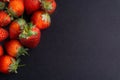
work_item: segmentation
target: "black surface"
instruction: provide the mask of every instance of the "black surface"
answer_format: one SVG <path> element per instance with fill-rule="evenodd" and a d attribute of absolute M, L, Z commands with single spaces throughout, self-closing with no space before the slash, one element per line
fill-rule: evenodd
<path fill-rule="evenodd" d="M 4 75 L 0 74 L 0 80 L 34 80 L 32 79 L 39 80 L 120 80 L 120 1 L 118 0 L 56 0 L 58 5 L 57 9 L 55 13 L 52 17 L 52 24 L 50 28 L 44 31 L 42 31 L 42 36 L 40 45 L 37 48 L 33 49 L 29 52 L 31 56 L 23 57 L 22 63 L 26 63 L 26 67 L 19 69 L 19 73 L 15 75 L 14 74 L 10 75 Z"/>

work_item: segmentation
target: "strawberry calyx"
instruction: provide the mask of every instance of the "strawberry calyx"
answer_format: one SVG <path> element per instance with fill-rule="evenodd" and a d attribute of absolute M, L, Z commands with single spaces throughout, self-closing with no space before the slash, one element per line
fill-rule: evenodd
<path fill-rule="evenodd" d="M 20 47 L 19 49 L 16 57 L 18 58 L 19 56 L 24 55 L 22 56 L 28 55 L 28 51 L 27 53 L 28 49 L 29 48 Z"/>
<path fill-rule="evenodd" d="M 35 27 L 32 23 L 27 24 L 29 25 L 25 25 L 23 30 L 19 36 L 20 40 L 22 38 L 28 38 L 33 35 L 36 35 L 36 32 L 33 31 L 32 28 Z"/>
<path fill-rule="evenodd" d="M 52 10 L 53 6 L 52 8 L 52 3 L 50 1 L 42 0 L 41 0 L 42 8 L 46 11 Z"/>
<path fill-rule="evenodd" d="M 26 21 L 22 18 L 20 18 L 15 21 L 20 25 L 20 29 L 23 30 L 25 25 L 26 25 Z"/>
<path fill-rule="evenodd" d="M 14 12 L 12 8 L 8 8 L 7 10 L 10 15 L 16 18 L 18 18 L 17 14 Z"/>
<path fill-rule="evenodd" d="M 26 23 L 26 21 L 22 18 L 20 18 L 16 20 L 20 26 L 24 26 Z"/>
<path fill-rule="evenodd" d="M 22 65 L 19 65 L 20 61 L 20 59 L 14 60 L 16 59 L 11 59 L 12 62 L 9 67 L 9 72 L 12 73 L 17 73 L 17 71 L 18 67 Z"/>
<path fill-rule="evenodd" d="M 5 11 L 10 17 L 12 22 L 14 19 L 14 18 L 7 7 L 5 7 Z"/>
<path fill-rule="evenodd" d="M 45 12 L 45 13 L 42 14 L 42 20 L 46 22 L 51 22 L 50 15 L 49 14 Z"/>
<path fill-rule="evenodd" d="M 5 7 L 5 3 L 0 1 L 0 10 L 3 10 Z"/>

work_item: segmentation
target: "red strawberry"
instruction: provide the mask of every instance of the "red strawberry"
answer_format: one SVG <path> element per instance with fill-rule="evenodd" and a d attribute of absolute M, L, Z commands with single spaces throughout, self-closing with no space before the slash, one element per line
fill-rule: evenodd
<path fill-rule="evenodd" d="M 20 42 L 25 46 L 29 48 L 33 48 L 37 46 L 39 44 L 41 35 L 40 30 L 36 27 L 31 24 L 29 26 L 25 26 L 25 28 L 21 34 L 19 36 Z"/>
<path fill-rule="evenodd" d="M 27 14 L 29 15 L 41 8 L 41 1 L 39 0 L 24 0 L 24 4 L 25 8 Z"/>
<path fill-rule="evenodd" d="M 0 29 L 0 42 L 4 40 L 8 37 L 8 33 L 5 29 L 1 28 Z"/>
<path fill-rule="evenodd" d="M 19 57 L 19 56 L 27 54 L 27 49 L 24 48 L 18 40 L 11 40 L 5 43 L 5 48 L 8 54 L 13 57 Z"/>
<path fill-rule="evenodd" d="M 17 19 L 11 23 L 9 29 L 10 39 L 17 39 L 18 38 L 20 33 L 25 25 L 26 25 L 26 21 L 24 19 L 20 18 Z"/>
<path fill-rule="evenodd" d="M 15 60 L 13 57 L 6 55 L 2 56 L 0 58 L 0 72 L 7 74 L 12 72 L 13 73 L 17 73 L 17 69 L 19 66 L 19 64 L 20 60 Z"/>
<path fill-rule="evenodd" d="M 1 57 L 4 53 L 2 45 L 0 45 L 0 55 Z"/>
<path fill-rule="evenodd" d="M 23 0 L 10 0 L 9 4 L 8 5 L 8 10 L 11 15 L 15 17 L 18 17 L 22 15 L 24 11 L 24 4 Z"/>
<path fill-rule="evenodd" d="M 56 1 L 54 0 L 41 0 L 42 6 L 43 9 L 50 14 L 51 14 L 55 11 L 56 7 Z"/>
<path fill-rule="evenodd" d="M 0 27 L 4 27 L 8 25 L 11 21 L 11 19 L 9 15 L 4 11 L 0 11 Z"/>
<path fill-rule="evenodd" d="M 41 11 L 38 11 L 34 13 L 31 18 L 31 22 L 35 25 L 37 26 L 35 27 L 38 27 L 40 29 L 45 29 L 49 27 L 51 23 L 51 20 L 49 14 L 45 12 Z"/>

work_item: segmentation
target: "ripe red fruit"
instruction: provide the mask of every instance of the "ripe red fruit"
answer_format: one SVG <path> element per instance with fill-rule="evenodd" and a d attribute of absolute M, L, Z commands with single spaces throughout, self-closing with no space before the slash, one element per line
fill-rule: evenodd
<path fill-rule="evenodd" d="M 50 14 L 51 14 L 55 11 L 56 7 L 56 1 L 54 0 L 43 0 L 41 1 L 42 5 L 42 8 L 47 12 Z"/>
<path fill-rule="evenodd" d="M 10 0 L 9 4 L 8 5 L 8 10 L 11 15 L 15 17 L 18 17 L 22 15 L 24 11 L 24 4 L 23 0 Z"/>
<path fill-rule="evenodd" d="M 18 40 L 11 40 L 5 43 L 5 48 L 8 54 L 13 57 L 19 57 L 19 56 L 27 54 L 27 49 L 24 48 Z"/>
<path fill-rule="evenodd" d="M 51 23 L 50 15 L 47 13 L 43 11 L 38 11 L 34 13 L 31 18 L 31 21 L 35 26 L 36 24 L 36 28 L 37 27 L 40 29 L 45 29 L 49 27 Z"/>
<path fill-rule="evenodd" d="M 29 15 L 41 8 L 41 1 L 39 0 L 24 0 L 24 4 L 25 8 L 27 14 Z"/>
<path fill-rule="evenodd" d="M 33 48 L 37 46 L 39 44 L 41 35 L 40 30 L 36 27 L 31 24 L 29 26 L 25 26 L 24 30 L 23 31 L 19 36 L 20 42 L 25 46 L 29 48 Z"/>
<path fill-rule="evenodd" d="M 5 29 L 1 28 L 0 29 L 0 42 L 4 40 L 8 37 L 8 33 Z"/>
<path fill-rule="evenodd" d="M 19 65 L 20 60 L 19 62 L 19 60 L 15 60 L 13 57 L 6 55 L 2 56 L 0 58 L 0 72 L 7 74 L 12 72 L 13 73 L 17 73 L 17 69 Z"/>
<path fill-rule="evenodd" d="M 11 21 L 11 19 L 9 15 L 4 11 L 0 11 L 0 27 L 4 27 L 8 25 Z"/>
<path fill-rule="evenodd" d="M 2 45 L 0 45 L 0 55 L 1 57 L 4 53 Z"/>
<path fill-rule="evenodd" d="M 10 24 L 9 29 L 10 39 L 15 39 L 19 38 L 19 35 L 23 28 L 26 24 L 26 21 L 24 19 L 20 18 L 17 19 Z"/>

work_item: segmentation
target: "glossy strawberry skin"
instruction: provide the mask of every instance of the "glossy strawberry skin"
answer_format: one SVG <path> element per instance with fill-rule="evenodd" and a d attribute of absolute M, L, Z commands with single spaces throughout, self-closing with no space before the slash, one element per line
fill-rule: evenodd
<path fill-rule="evenodd" d="M 19 50 L 22 46 L 20 42 L 17 40 L 11 40 L 5 43 L 5 48 L 8 54 L 13 57 L 16 57 L 18 52 L 19 52 Z"/>
<path fill-rule="evenodd" d="M 18 23 L 14 22 L 12 22 L 9 29 L 10 39 L 17 39 L 20 33 L 20 28 Z"/>
<path fill-rule="evenodd" d="M 8 5 L 8 10 L 10 14 L 14 17 L 19 17 L 23 14 L 24 10 L 24 4 L 23 0 L 10 0 L 10 1 Z"/>
<path fill-rule="evenodd" d="M 0 55 L 1 57 L 4 53 L 2 45 L 0 45 Z"/>
<path fill-rule="evenodd" d="M 9 33 L 8 35 L 8 33 L 5 29 L 1 28 L 0 29 L 0 42 L 4 41 L 7 37 L 8 38 Z"/>
<path fill-rule="evenodd" d="M 8 25 L 11 21 L 11 19 L 9 15 L 4 11 L 0 11 L 0 27 L 4 27 Z"/>
<path fill-rule="evenodd" d="M 12 58 L 13 59 L 11 56 L 5 55 L 6 56 L 1 56 L 0 59 L 0 72 L 7 74 L 9 73 L 9 67 L 12 62 Z"/>
<path fill-rule="evenodd" d="M 43 11 L 37 11 L 32 15 L 31 20 L 31 21 L 35 26 L 36 24 L 36 28 L 37 27 L 40 29 L 45 29 L 49 27 L 51 23 L 51 20 L 49 14 Z"/>
<path fill-rule="evenodd" d="M 38 10 L 41 8 L 41 4 L 40 0 L 24 0 L 24 4 L 25 8 L 27 14 L 29 15 Z"/>
<path fill-rule="evenodd" d="M 34 34 L 36 35 L 32 35 L 28 37 L 24 38 L 20 38 L 20 42 L 23 43 L 21 44 L 29 48 L 34 48 L 39 44 L 40 40 L 41 34 L 40 30 L 36 27 L 34 27 L 30 30 L 36 33 Z"/>

